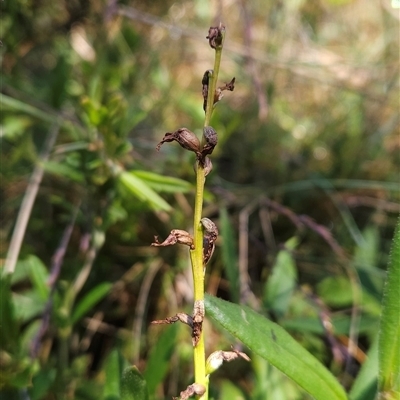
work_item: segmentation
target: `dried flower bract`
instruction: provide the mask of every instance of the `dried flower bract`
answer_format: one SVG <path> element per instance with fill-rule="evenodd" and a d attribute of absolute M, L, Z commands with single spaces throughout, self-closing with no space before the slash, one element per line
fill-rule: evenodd
<path fill-rule="evenodd" d="M 162 320 L 156 320 L 150 323 L 158 325 L 163 324 L 172 324 L 179 321 L 193 328 L 193 318 L 189 314 L 183 313 L 177 313 L 176 315 L 172 317 L 168 317 Z"/>
<path fill-rule="evenodd" d="M 173 230 L 172 230 L 169 236 L 161 243 L 158 241 L 158 237 L 156 235 L 155 238 L 155 242 L 152 243 L 151 246 L 159 247 L 163 247 L 173 245 L 178 243 L 179 244 L 183 244 L 189 246 L 193 251 L 194 247 L 194 243 L 193 238 L 187 231 L 175 229 Z"/>
<path fill-rule="evenodd" d="M 195 395 L 202 395 L 206 392 L 206 388 L 202 385 L 200 384 L 194 383 L 190 385 L 189 385 L 186 390 L 181 392 L 179 398 L 174 398 L 174 400 L 178 400 L 178 399 L 182 400 L 186 400 Z"/>
<path fill-rule="evenodd" d="M 217 239 L 219 233 L 217 227 L 214 222 L 207 218 L 202 218 L 201 223 L 204 229 L 203 242 L 203 263 L 205 267 L 213 255 L 215 248 L 215 242 Z"/>
<path fill-rule="evenodd" d="M 241 358 L 247 361 L 250 361 L 250 358 L 244 353 L 234 349 L 231 351 L 224 351 L 220 350 L 214 352 L 208 357 L 206 365 L 206 374 L 210 374 L 219 368 L 224 362 L 229 362 Z"/>

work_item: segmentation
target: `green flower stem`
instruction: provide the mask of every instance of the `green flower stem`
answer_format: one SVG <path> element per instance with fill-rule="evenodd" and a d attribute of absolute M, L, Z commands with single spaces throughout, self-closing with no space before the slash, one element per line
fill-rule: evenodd
<path fill-rule="evenodd" d="M 196 185 L 196 191 L 194 217 L 194 241 L 195 249 L 190 252 L 194 285 L 194 302 L 204 302 L 204 274 L 205 272 L 203 262 L 203 232 L 201 222 L 204 192 L 205 176 L 204 168 L 197 162 Z M 206 376 L 206 362 L 205 349 L 204 332 L 202 331 L 197 344 L 194 348 L 194 366 L 195 382 L 205 386 L 206 392 L 201 396 L 196 396 L 200 400 L 208 400 L 208 379 Z M 222 45 L 216 48 L 213 72 L 209 75 L 209 81 L 207 103 L 204 126 L 209 126 L 214 106 L 214 95 L 216 87 L 220 65 L 222 49 Z"/>
<path fill-rule="evenodd" d="M 200 222 L 202 211 L 205 176 L 204 168 L 199 164 L 197 169 L 196 192 L 194 222 L 194 237 L 195 249 L 190 252 L 194 285 L 194 301 L 204 301 L 204 278 L 203 255 L 203 236 L 202 227 Z M 202 331 L 198 342 L 194 349 L 194 364 L 195 382 L 206 386 L 206 393 L 200 398 L 203 400 L 208 400 L 208 388 L 206 384 L 205 361 L 205 350 L 204 335 Z"/>

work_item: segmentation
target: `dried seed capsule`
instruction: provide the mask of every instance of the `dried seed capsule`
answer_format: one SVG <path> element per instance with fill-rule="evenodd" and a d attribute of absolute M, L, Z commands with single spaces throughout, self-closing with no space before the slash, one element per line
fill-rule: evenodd
<path fill-rule="evenodd" d="M 218 141 L 218 139 L 216 131 L 210 126 L 207 126 L 203 128 L 203 134 L 207 144 L 210 146 L 212 146 L 212 150 L 215 147 Z"/>
<path fill-rule="evenodd" d="M 215 242 L 218 236 L 218 230 L 215 224 L 210 219 L 206 218 L 202 218 L 201 223 L 204 229 L 203 242 L 203 261 L 204 267 L 208 263 L 212 256 L 214 252 L 215 246 Z"/>
<path fill-rule="evenodd" d="M 192 132 L 186 128 L 181 128 L 176 131 L 172 133 L 168 132 L 165 134 L 163 139 L 157 145 L 156 149 L 159 150 L 163 143 L 168 142 L 176 141 L 184 148 L 197 154 L 199 154 L 200 150 L 200 142 L 196 135 Z"/>
<path fill-rule="evenodd" d="M 205 72 L 202 79 L 202 86 L 203 104 L 203 110 L 206 111 L 208 94 L 209 83 L 209 79 L 213 72 L 214 71 L 210 69 Z"/>
<path fill-rule="evenodd" d="M 201 151 L 202 161 L 203 166 L 205 161 L 205 156 L 211 154 L 217 144 L 218 140 L 217 132 L 211 126 L 207 126 L 203 128 L 203 136 L 204 134 L 205 143 L 202 150 Z"/>

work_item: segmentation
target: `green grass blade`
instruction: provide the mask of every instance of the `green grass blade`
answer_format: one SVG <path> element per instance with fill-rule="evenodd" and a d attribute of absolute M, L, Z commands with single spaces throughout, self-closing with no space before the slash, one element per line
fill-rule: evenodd
<path fill-rule="evenodd" d="M 400 302 L 399 298 L 400 286 L 400 218 L 395 231 L 388 267 L 386 283 L 385 284 L 382 303 L 382 312 L 379 335 L 379 369 L 378 384 L 381 397 L 387 399 L 398 399 L 400 396 Z"/>
<path fill-rule="evenodd" d="M 75 323 L 81 319 L 85 314 L 91 310 L 93 306 L 106 296 L 110 290 L 113 284 L 106 282 L 102 282 L 104 283 L 99 284 L 86 295 L 83 298 L 77 305 L 74 310 L 72 317 L 72 323 Z"/>
<path fill-rule="evenodd" d="M 362 364 L 361 368 L 352 386 L 349 396 L 350 400 L 373 400 L 376 398 L 377 388 L 378 364 L 378 341 L 376 337 L 368 353 L 368 357 L 366 361 Z"/>
<path fill-rule="evenodd" d="M 284 329 L 245 306 L 239 306 L 208 295 L 205 300 L 206 313 L 234 336 L 242 341 L 252 351 L 268 361 L 294 381 L 317 400 L 342 400 L 347 399 L 345 391 L 333 375 L 312 355 L 290 336 Z"/>
<path fill-rule="evenodd" d="M 145 380 L 146 380 L 150 395 L 155 394 L 157 387 L 163 380 L 171 365 L 171 358 L 174 352 L 175 346 L 177 345 L 176 338 L 179 325 L 175 324 L 176 325 L 171 325 L 165 328 L 161 335 L 152 349 L 146 365 L 146 368 L 143 374 Z"/>
<path fill-rule="evenodd" d="M 41 120 L 51 123 L 60 123 L 63 121 L 59 117 L 43 111 L 26 103 L 1 93 L 0 100 L 0 104 L 15 110 L 21 112 L 28 114 Z"/>
<path fill-rule="evenodd" d="M 193 189 L 193 185 L 186 181 L 178 178 L 160 175 L 149 171 L 134 170 L 130 172 L 135 176 L 140 179 L 144 182 L 150 187 L 157 192 L 178 193 L 186 193 Z"/>
<path fill-rule="evenodd" d="M 290 301 L 298 279 L 296 265 L 291 253 L 291 251 L 298 245 L 298 239 L 294 237 L 289 240 L 285 243 L 285 249 L 280 251 L 277 256 L 274 266 L 265 286 L 263 300 L 266 308 L 273 311 L 278 317 L 283 317 L 287 311 Z"/>
<path fill-rule="evenodd" d="M 103 392 L 103 396 L 104 400 L 117 400 L 120 398 L 121 386 L 121 382 L 122 362 L 121 357 L 118 351 L 115 348 L 108 356 L 106 360 L 104 368 L 105 376 L 105 382 Z"/>

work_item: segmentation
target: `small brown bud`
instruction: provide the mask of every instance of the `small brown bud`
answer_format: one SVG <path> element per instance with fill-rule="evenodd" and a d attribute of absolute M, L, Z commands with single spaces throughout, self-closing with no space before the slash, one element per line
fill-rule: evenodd
<path fill-rule="evenodd" d="M 214 149 L 217 144 L 218 140 L 217 132 L 210 126 L 207 126 L 203 128 L 203 134 L 205 139 L 205 143 L 201 152 L 203 156 L 207 155 L 212 153 Z"/>
<path fill-rule="evenodd" d="M 184 148 L 197 154 L 199 154 L 200 150 L 200 142 L 196 135 L 192 132 L 186 128 L 181 128 L 176 131 L 172 133 L 168 132 L 165 134 L 163 139 L 158 144 L 156 148 L 158 151 L 163 143 L 168 142 L 176 141 Z"/>
<path fill-rule="evenodd" d="M 220 23 L 221 24 L 217 27 L 210 27 L 208 35 L 206 38 L 209 40 L 210 47 L 214 49 L 221 48 L 222 49 L 225 30 L 225 26 Z"/>
<path fill-rule="evenodd" d="M 213 70 L 209 69 L 211 70 L 208 70 L 204 73 L 202 81 L 202 86 L 203 104 L 203 110 L 206 111 L 207 101 L 208 96 L 209 80 L 211 74 L 212 76 Z"/>

